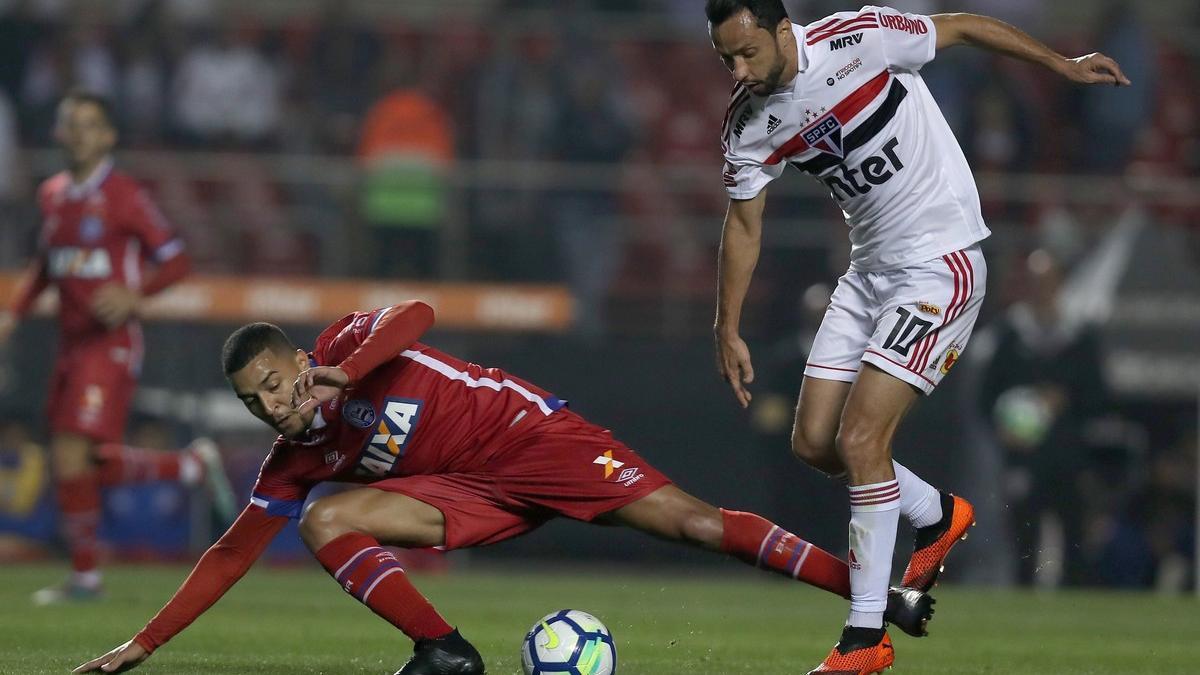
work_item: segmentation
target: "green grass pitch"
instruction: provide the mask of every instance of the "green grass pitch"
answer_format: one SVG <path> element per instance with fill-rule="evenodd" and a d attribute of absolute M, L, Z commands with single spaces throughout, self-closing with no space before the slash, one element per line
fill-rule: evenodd
<path fill-rule="evenodd" d="M 492 675 L 520 673 L 518 649 L 525 629 L 544 614 L 567 606 L 599 615 L 614 632 L 619 654 L 619 673 L 626 675 L 802 674 L 819 662 L 838 634 L 845 602 L 804 586 L 741 570 L 727 576 L 651 573 L 615 569 L 586 574 L 480 571 L 416 577 L 416 583 L 483 653 Z M 897 655 L 895 673 L 964 675 L 970 673 L 1079 675 L 1200 672 L 1200 605 L 1193 598 L 1167 598 L 1141 594 L 1071 592 L 1042 594 L 940 587 L 931 637 L 918 640 L 894 633 Z M 207 613 L 135 671 L 141 673 L 251 674 L 391 674 L 412 651 L 406 638 L 342 592 L 326 575 L 315 568 L 279 569 L 256 568 Z M 78 607 L 34 608 L 28 602 L 28 592 L 62 578 L 62 567 L 0 567 L 0 672 L 24 675 L 61 673 L 129 638 L 161 606 L 187 572 L 183 567 L 114 567 L 107 572 L 108 599 Z"/>

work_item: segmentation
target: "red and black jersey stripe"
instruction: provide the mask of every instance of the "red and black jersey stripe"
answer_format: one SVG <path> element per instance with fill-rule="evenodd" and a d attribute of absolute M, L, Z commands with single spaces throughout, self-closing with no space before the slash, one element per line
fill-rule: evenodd
<path fill-rule="evenodd" d="M 807 45 L 811 46 L 823 40 L 842 34 L 876 28 L 879 26 L 877 16 L 873 13 L 859 15 L 849 19 L 828 23 L 808 33 L 805 40 Z"/>
<path fill-rule="evenodd" d="M 853 149 L 869 140 L 884 125 L 891 120 L 907 92 L 905 88 L 892 78 L 887 70 L 883 70 L 840 101 L 833 107 L 832 114 L 843 126 L 879 98 L 891 79 L 893 84 L 887 98 L 869 121 L 875 129 L 867 135 L 861 134 L 856 135 L 858 128 L 843 139 L 843 154 L 847 154 Z M 763 163 L 772 165 L 809 150 L 810 146 L 804 137 L 804 132 L 813 125 L 811 123 L 774 151 Z M 830 157 L 831 165 L 838 163 L 837 159 Z M 852 138 L 858 145 L 850 145 Z"/>
<path fill-rule="evenodd" d="M 907 89 L 897 80 L 893 79 L 886 98 L 876 111 L 843 138 L 843 154 L 848 155 L 854 150 L 864 145 L 882 131 L 885 126 L 893 119 L 901 103 L 907 96 Z M 831 155 L 823 154 L 804 162 L 794 162 L 793 165 L 805 172 L 818 174 L 839 164 L 842 160 Z"/>
<path fill-rule="evenodd" d="M 731 102 L 725 114 L 722 124 L 721 134 L 723 149 L 727 152 L 730 142 L 730 134 L 734 126 L 735 114 L 736 110 L 742 106 L 749 98 L 750 91 L 739 83 L 734 88 L 731 94 Z"/>

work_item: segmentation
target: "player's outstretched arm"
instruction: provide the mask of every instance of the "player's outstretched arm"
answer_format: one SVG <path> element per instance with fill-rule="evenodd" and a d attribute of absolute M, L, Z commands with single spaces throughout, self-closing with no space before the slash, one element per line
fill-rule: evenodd
<path fill-rule="evenodd" d="M 264 509 L 253 505 L 247 507 L 229 529 L 201 558 L 173 597 L 143 629 L 130 640 L 102 656 L 78 666 L 73 672 L 122 672 L 137 666 L 151 655 L 153 651 L 179 633 L 211 606 L 243 576 L 287 522 L 285 517 L 268 515 Z"/>
<path fill-rule="evenodd" d="M 1110 84 L 1118 86 L 1129 85 L 1130 81 L 1114 60 L 1100 53 L 1094 53 L 1074 58 L 1067 58 L 1017 28 L 997 19 L 973 14 L 957 13 L 932 15 L 931 19 L 936 27 L 937 39 L 936 46 L 938 50 L 961 44 L 971 45 L 1041 65 L 1075 82 L 1086 84 Z"/>
<path fill-rule="evenodd" d="M 766 194 L 765 189 L 752 199 L 730 201 L 723 228 L 719 257 L 718 278 L 718 299 L 714 331 L 718 372 L 730 385 L 740 405 L 747 408 L 752 397 L 746 386 L 755 379 L 748 348 L 740 336 L 740 316 L 743 303 L 760 253 L 762 220 Z"/>
<path fill-rule="evenodd" d="M 11 306 L 8 310 L 0 309 L 0 347 L 7 343 L 19 322 L 31 309 L 38 296 L 49 286 L 49 279 L 46 273 L 45 258 L 39 255 L 29 266 L 21 278 Z"/>

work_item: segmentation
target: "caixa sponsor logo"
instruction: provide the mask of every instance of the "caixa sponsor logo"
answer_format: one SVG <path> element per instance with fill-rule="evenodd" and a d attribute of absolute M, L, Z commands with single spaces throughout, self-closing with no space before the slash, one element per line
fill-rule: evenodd
<path fill-rule="evenodd" d="M 889 180 L 905 166 L 895 151 L 899 141 L 894 137 L 885 143 L 881 151 L 883 156 L 873 155 L 867 157 L 855 168 L 849 168 L 843 164 L 839 165 L 828 175 L 821 177 L 822 182 L 826 184 L 835 198 L 840 201 L 865 194 L 875 186 L 881 185 Z"/>
<path fill-rule="evenodd" d="M 405 447 L 418 420 L 423 401 L 408 399 L 388 398 L 384 403 L 383 412 L 373 433 L 369 437 L 358 459 L 355 474 L 362 476 L 384 476 L 389 474 L 405 454 Z"/>
<path fill-rule="evenodd" d="M 918 35 L 928 33 L 928 28 L 923 21 L 908 18 L 904 16 L 895 14 L 881 14 L 880 18 L 880 22 L 883 27 Z"/>
<path fill-rule="evenodd" d="M 108 251 L 102 248 L 57 247 L 51 249 L 48 253 L 48 264 L 49 276 L 53 278 L 68 278 L 99 279 L 111 277 L 113 268 Z"/>

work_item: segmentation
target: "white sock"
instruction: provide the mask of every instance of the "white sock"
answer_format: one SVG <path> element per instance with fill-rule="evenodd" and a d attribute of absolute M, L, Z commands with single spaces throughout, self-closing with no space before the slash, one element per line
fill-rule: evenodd
<path fill-rule="evenodd" d="M 189 452 L 185 452 L 180 459 L 180 482 L 186 485 L 195 485 L 203 478 L 203 468 L 200 460 Z"/>
<path fill-rule="evenodd" d="M 89 570 L 87 571 L 77 571 L 73 572 L 72 582 L 75 586 L 91 589 L 96 589 L 102 584 L 102 573 L 98 570 Z"/>
<path fill-rule="evenodd" d="M 848 625 L 869 628 L 882 628 L 900 511 L 900 490 L 896 479 L 882 482 L 850 487 L 851 517 L 849 530 L 851 603 Z"/>
<path fill-rule="evenodd" d="M 915 528 L 922 528 L 935 524 L 943 518 L 939 491 L 899 463 L 893 460 L 895 475 L 900 488 L 900 511 Z"/>
<path fill-rule="evenodd" d="M 893 460 L 894 471 L 900 488 L 900 512 L 910 523 L 913 527 L 920 528 L 935 524 L 943 518 L 939 491 L 899 463 Z M 848 486 L 848 477 L 846 472 L 831 474 L 830 477 Z"/>

